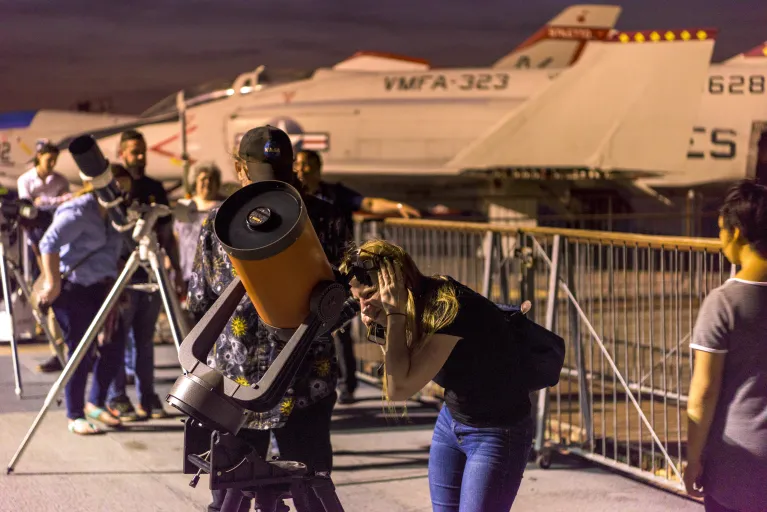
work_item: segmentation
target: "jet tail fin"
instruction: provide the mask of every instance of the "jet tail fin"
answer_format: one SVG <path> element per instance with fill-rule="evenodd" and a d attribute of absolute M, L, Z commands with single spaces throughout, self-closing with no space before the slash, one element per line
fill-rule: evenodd
<path fill-rule="evenodd" d="M 732 57 L 721 64 L 730 65 L 734 64 L 738 65 L 747 64 L 754 64 L 763 65 L 767 64 L 767 40 L 765 42 L 747 51 Z"/>
<path fill-rule="evenodd" d="M 510 53 L 497 61 L 492 67 L 499 69 L 554 68 L 564 68 L 573 64 L 578 58 L 587 42 L 607 39 L 609 32 L 614 26 L 621 12 L 621 7 L 609 5 L 574 5 L 565 9 Z"/>
<path fill-rule="evenodd" d="M 604 172 L 621 171 L 668 172 L 681 166 L 685 160 L 689 137 L 701 100 L 701 84 L 705 79 L 713 50 L 716 31 L 685 31 L 674 32 L 675 37 L 657 37 L 657 32 L 623 33 L 611 40 L 589 44 L 578 64 L 562 71 L 550 84 L 526 102 L 510 112 L 456 155 L 445 167 L 467 172 L 498 169 L 541 168 L 590 169 Z"/>

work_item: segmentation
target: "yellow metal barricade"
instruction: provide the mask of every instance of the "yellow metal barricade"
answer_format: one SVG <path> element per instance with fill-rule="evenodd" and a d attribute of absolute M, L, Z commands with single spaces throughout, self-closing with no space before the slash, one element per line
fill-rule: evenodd
<path fill-rule="evenodd" d="M 686 404 L 692 366 L 689 344 L 700 303 L 708 292 L 728 279 L 734 270 L 720 252 L 718 240 L 655 236 L 552 228 L 522 228 L 492 224 L 395 219 L 357 223 L 357 240 L 382 237 L 404 246 L 425 274 L 448 274 L 498 303 L 517 304 L 524 300 L 533 301 L 532 319 L 566 338 L 568 352 L 560 383 L 534 399 L 538 428 L 536 446 L 540 464 L 546 468 L 548 449 L 560 448 L 679 491 L 686 437 Z M 364 341 L 364 334 L 358 323 L 356 351 L 359 373 L 375 381 L 381 360 L 380 348 Z M 431 384 L 420 395 L 439 399 L 442 390 Z"/>

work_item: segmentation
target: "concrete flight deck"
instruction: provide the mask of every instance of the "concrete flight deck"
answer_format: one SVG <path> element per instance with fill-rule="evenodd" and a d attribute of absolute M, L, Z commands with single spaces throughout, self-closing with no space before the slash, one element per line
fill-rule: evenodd
<path fill-rule="evenodd" d="M 0 475 L 0 512 L 121 512 L 136 511 L 175 512 L 204 511 L 209 501 L 208 479 L 202 476 L 196 490 L 188 486 L 193 475 L 181 475 L 182 433 L 181 417 L 130 424 L 122 431 L 112 431 L 103 436 L 86 437 L 76 436 L 67 432 L 64 405 L 52 407 L 10 476 Z M 338 406 L 333 418 L 334 479 L 346 512 L 410 512 L 431 510 L 427 476 L 427 462 L 431 431 L 437 412 L 435 407 L 414 402 L 408 404 L 410 423 L 384 416 L 379 389 L 363 384 L 357 392 L 359 401 L 351 406 Z M 704 508 L 697 503 L 606 470 L 574 457 L 556 455 L 550 468 L 545 470 L 529 463 L 514 510 L 556 512 L 604 511 L 639 512 L 667 511 L 700 512 Z M 0 346 L 0 459 L 7 465 L 33 421 L 58 374 L 37 374 L 33 368 L 49 356 L 47 344 L 24 344 L 20 346 L 24 398 L 20 400 L 14 395 L 12 364 L 8 345 Z M 163 397 L 179 374 L 172 345 L 157 345 L 156 350 L 156 376 L 159 394 Z"/>

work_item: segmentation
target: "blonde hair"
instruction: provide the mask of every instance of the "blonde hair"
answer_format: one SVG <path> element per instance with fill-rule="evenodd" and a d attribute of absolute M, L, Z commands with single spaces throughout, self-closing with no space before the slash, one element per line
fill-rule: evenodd
<path fill-rule="evenodd" d="M 458 313 L 459 305 L 454 285 L 444 276 L 437 275 L 429 277 L 422 274 L 411 257 L 402 247 L 385 240 L 375 239 L 366 242 L 348 252 L 338 269 L 343 273 L 347 273 L 354 257 L 364 260 L 380 257 L 390 259 L 401 267 L 408 294 L 406 313 L 407 318 L 406 325 L 407 344 L 410 354 L 420 351 L 430 336 L 454 321 Z M 389 401 L 386 379 L 385 362 L 384 364 L 383 390 L 385 398 Z"/>

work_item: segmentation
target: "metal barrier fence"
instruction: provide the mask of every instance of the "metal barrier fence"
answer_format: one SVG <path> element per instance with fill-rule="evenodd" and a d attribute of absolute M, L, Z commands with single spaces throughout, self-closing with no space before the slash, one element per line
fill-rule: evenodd
<path fill-rule="evenodd" d="M 682 490 L 683 454 L 686 441 L 686 405 L 692 366 L 689 344 L 700 304 L 708 292 L 723 283 L 734 270 L 721 253 L 718 241 L 551 228 L 515 228 L 491 224 L 389 219 L 383 222 L 357 223 L 357 240 L 381 237 L 405 247 L 425 274 L 448 274 L 498 303 L 516 303 L 532 300 L 532 319 L 566 338 L 568 352 L 559 385 L 540 393 L 534 401 L 538 427 L 535 446 L 540 466 L 547 467 L 549 449 L 560 448 L 674 490 Z M 382 354 L 375 345 L 359 340 L 355 347 L 360 372 L 374 379 Z M 440 398 L 442 390 L 432 382 L 420 395 Z"/>
<path fill-rule="evenodd" d="M 718 211 L 689 213 L 682 211 L 669 211 L 661 213 L 629 213 L 562 215 L 538 215 L 534 217 L 491 218 L 487 219 L 490 223 L 510 226 L 529 226 L 532 220 L 536 226 L 564 229 L 592 230 L 614 232 L 623 232 L 662 236 L 716 236 Z"/>

